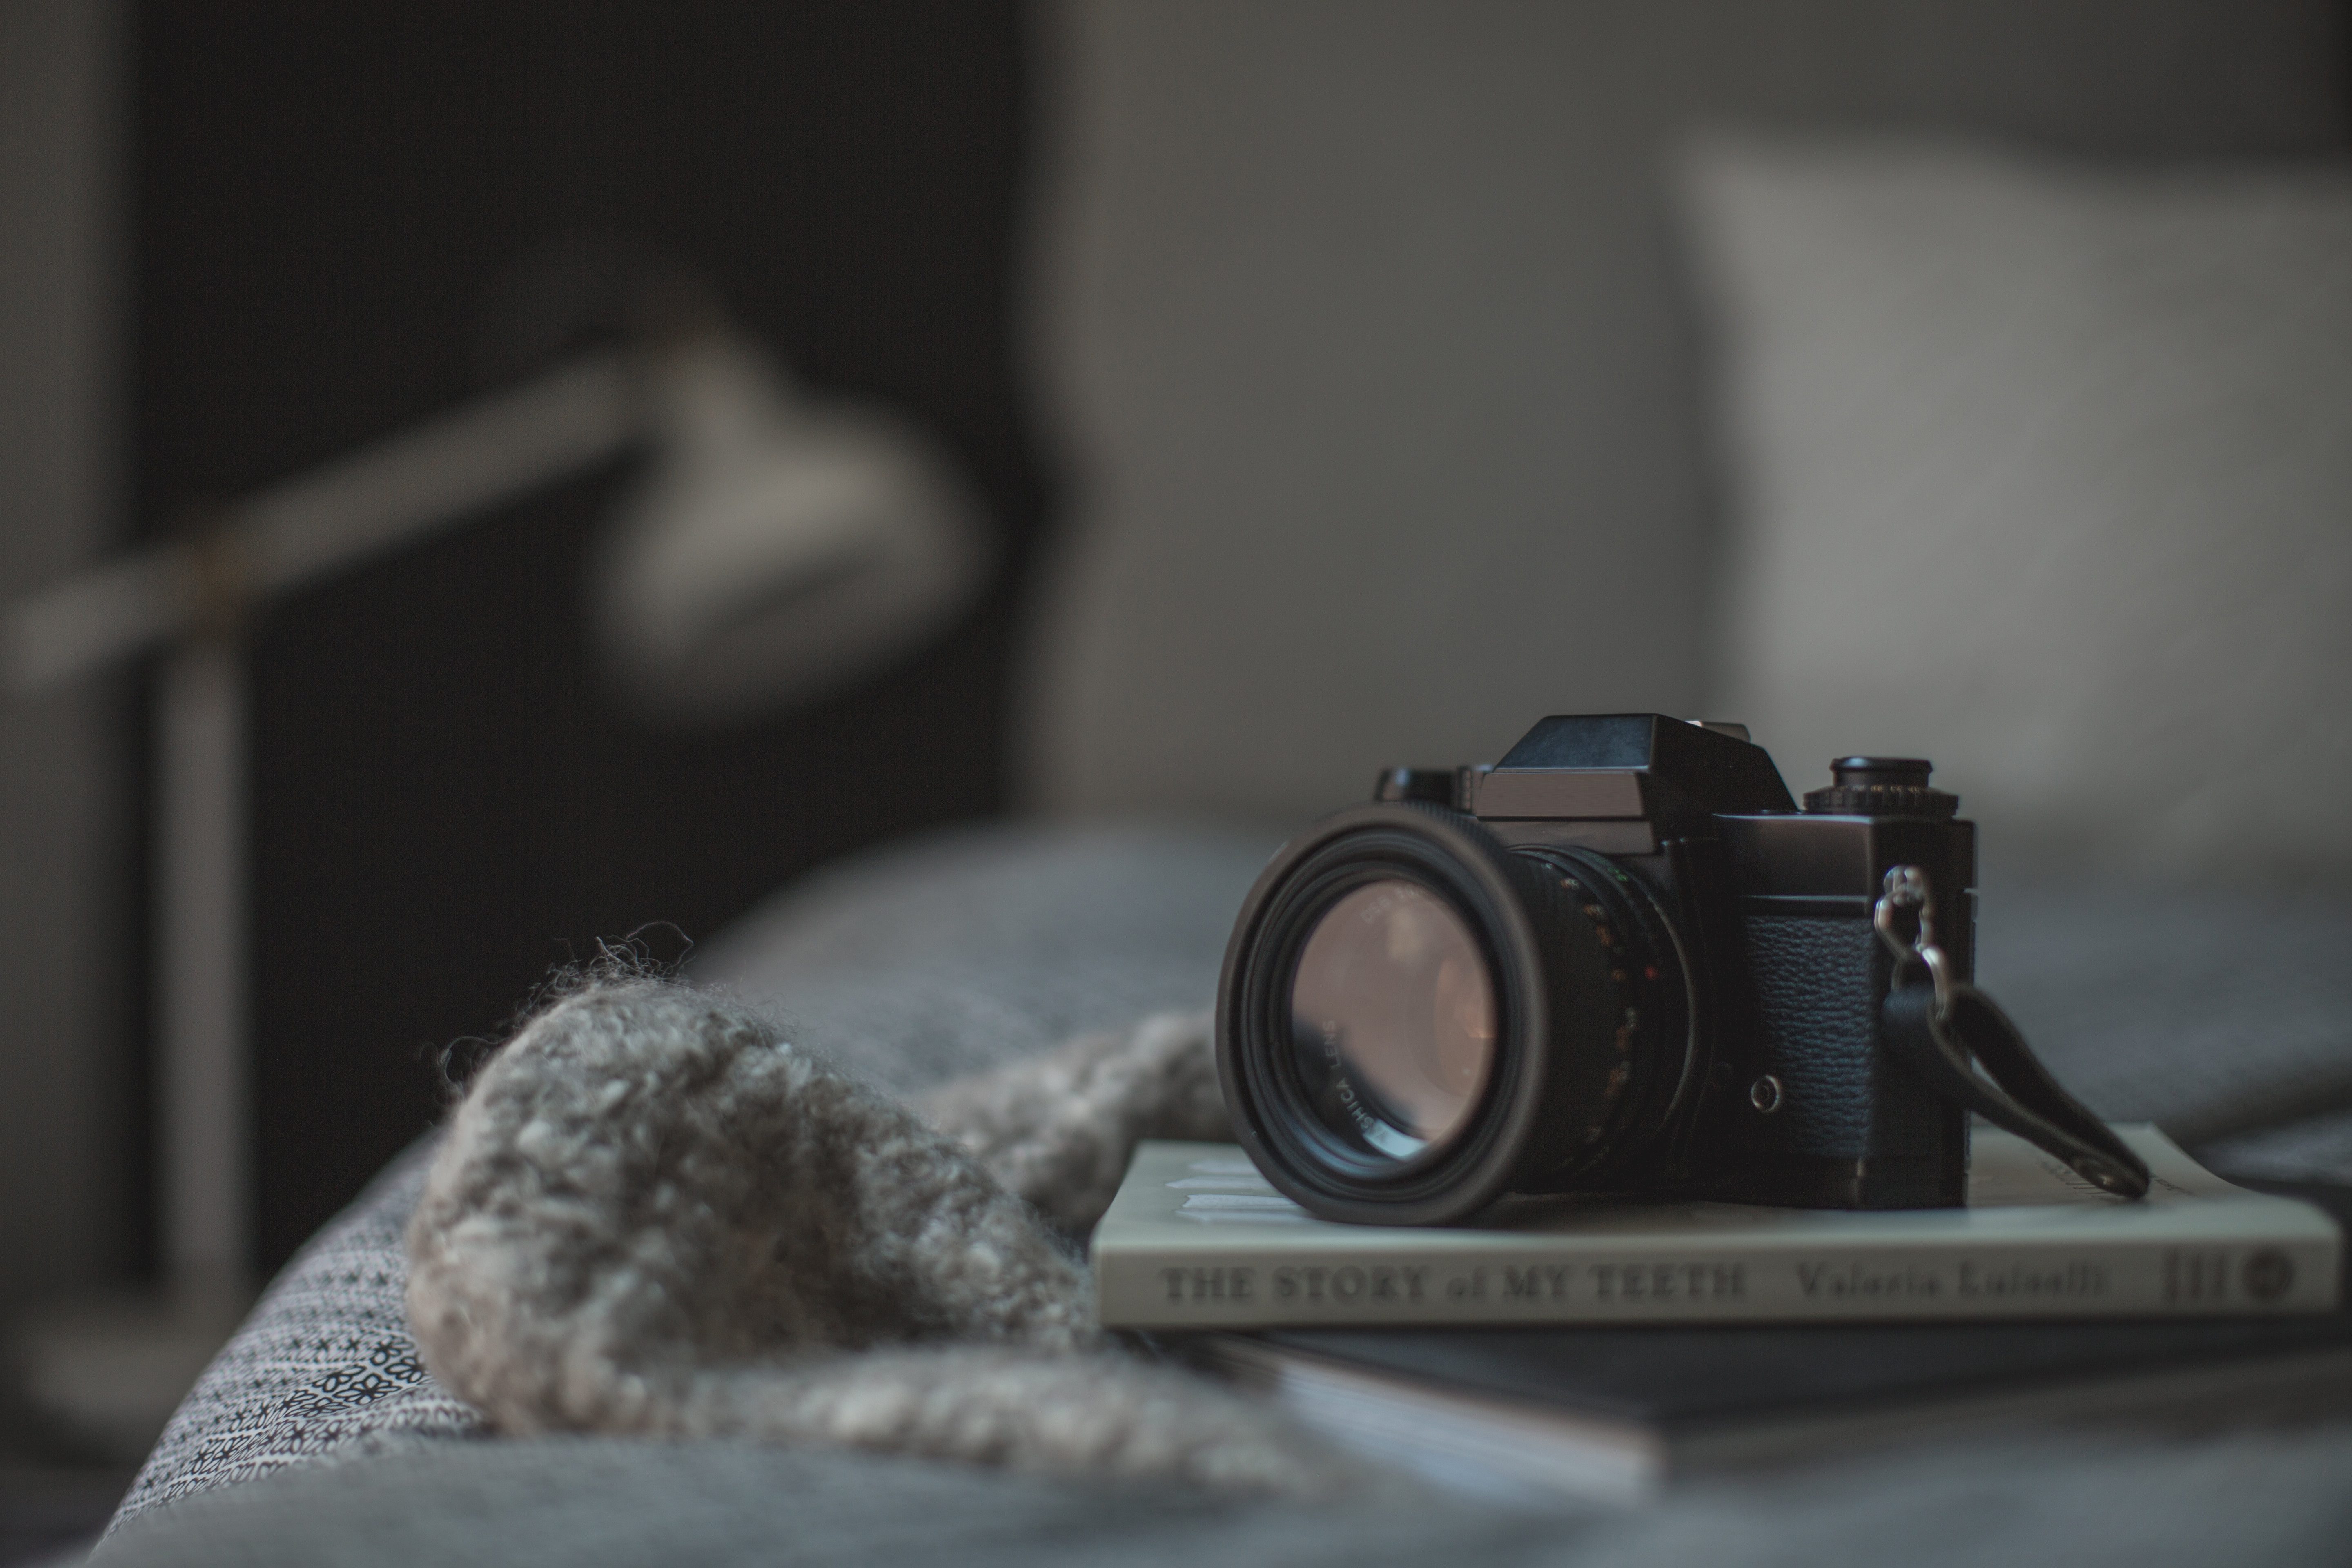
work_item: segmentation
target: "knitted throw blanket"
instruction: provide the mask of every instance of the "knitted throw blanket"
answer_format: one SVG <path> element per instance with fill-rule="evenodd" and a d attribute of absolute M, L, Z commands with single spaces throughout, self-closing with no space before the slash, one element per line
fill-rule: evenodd
<path fill-rule="evenodd" d="M 1090 1281 L 1069 1240 L 1101 1215 L 1138 1138 L 1226 1136 L 1202 1020 L 1170 1016 L 933 1092 L 917 1113 L 789 1044 L 760 1016 L 669 981 L 622 977 L 593 982 L 546 1007 L 478 1073 L 454 1118 L 408 1231 L 408 1312 L 429 1371 L 506 1433 L 588 1432 L 831 1443 L 1055 1472 L 1180 1479 L 1211 1486 L 1306 1497 L 1347 1490 L 1359 1479 L 1350 1465 L 1260 1405 L 1118 1349 L 1093 1321 Z"/>

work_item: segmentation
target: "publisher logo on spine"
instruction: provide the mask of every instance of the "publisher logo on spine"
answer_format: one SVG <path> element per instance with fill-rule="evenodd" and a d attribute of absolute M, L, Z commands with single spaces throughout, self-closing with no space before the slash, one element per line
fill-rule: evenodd
<path fill-rule="evenodd" d="M 2253 1251 L 2244 1261 L 2242 1275 L 2242 1285 L 2246 1294 L 2255 1301 L 2268 1304 L 2282 1300 L 2293 1287 L 2295 1270 L 2292 1259 L 2277 1248 L 2265 1247 Z"/>

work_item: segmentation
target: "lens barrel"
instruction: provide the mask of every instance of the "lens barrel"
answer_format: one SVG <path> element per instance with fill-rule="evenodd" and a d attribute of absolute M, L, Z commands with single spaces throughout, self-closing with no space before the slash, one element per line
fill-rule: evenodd
<path fill-rule="evenodd" d="M 1465 1219 L 1507 1193 L 1603 1184 L 1651 1143 L 1683 1099 L 1696 1058 L 1686 968 L 1671 924 L 1648 889 L 1600 855 L 1573 847 L 1508 848 L 1467 814 L 1416 801 L 1354 807 L 1318 823 L 1279 851 L 1249 895 L 1228 947 L 1220 990 L 1216 1047 L 1222 1086 L 1237 1136 L 1272 1184 L 1324 1218 L 1420 1226 Z"/>

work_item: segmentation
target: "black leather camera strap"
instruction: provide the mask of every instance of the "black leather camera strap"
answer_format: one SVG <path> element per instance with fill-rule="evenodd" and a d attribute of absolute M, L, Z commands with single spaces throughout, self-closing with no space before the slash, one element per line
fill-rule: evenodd
<path fill-rule="evenodd" d="M 1935 988 L 1923 981 L 1890 990 L 1882 1007 L 1884 1038 L 1895 1056 L 1943 1095 L 2052 1153 L 2101 1189 L 2135 1199 L 2147 1194 L 2151 1178 L 2145 1163 L 2107 1127 L 2064 1090 L 2042 1068 L 2017 1027 L 1987 995 L 1963 982 L 1949 984 L 1949 1015 L 1938 1023 Z M 1969 1066 L 1971 1058 L 1985 1069 L 1982 1077 Z"/>
<path fill-rule="evenodd" d="M 1896 954 L 1893 984 L 1882 1005 L 1883 1040 L 1896 1057 L 1943 1096 L 2042 1148 L 2105 1191 L 2135 1199 L 2145 1195 L 2152 1181 L 2147 1165 L 2114 1131 L 2061 1087 L 2037 1059 L 2021 1033 L 1991 999 L 1969 984 L 1949 978 L 1943 954 L 1935 944 L 1925 879 L 1915 868 L 1898 868 L 1887 875 L 1887 896 L 1879 902 L 1877 927 Z M 1916 920 L 1916 935 L 1897 934 L 1895 919 L 1907 910 Z"/>

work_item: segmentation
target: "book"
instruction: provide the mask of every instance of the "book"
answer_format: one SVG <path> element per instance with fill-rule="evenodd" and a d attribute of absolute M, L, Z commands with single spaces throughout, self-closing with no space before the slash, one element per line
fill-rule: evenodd
<path fill-rule="evenodd" d="M 1318 1221 L 1275 1191 L 1235 1146 L 1146 1142 L 1091 1241 L 1098 1308 L 1106 1326 L 1160 1330 L 1411 1324 L 1797 1321 L 2316 1313 L 2336 1310 L 2341 1295 L 2339 1228 L 2323 1209 L 2291 1196 L 2245 1190 L 2205 1171 L 2151 1125 L 2117 1127 L 2155 1176 L 2149 1195 L 2133 1202 L 2101 1192 L 2026 1142 L 1988 1127 L 1976 1130 L 1967 1205 L 1907 1211 L 1793 1210 L 1725 1203 L 1575 1194 L 1504 1199 L 1470 1227 L 1382 1227 Z"/>
<path fill-rule="evenodd" d="M 1286 1330 L 1175 1336 L 1167 1342 L 1180 1355 L 1271 1395 L 1303 1423 L 1348 1447 L 1400 1464 L 1447 1489 L 1496 1500 L 1636 1500 L 1681 1478 L 1782 1469 L 1921 1442 L 2075 1428 L 2176 1433 L 2343 1412 L 2352 1405 L 2352 1313 L 2336 1312 L 2242 1318 L 1795 1325 L 1744 1324 L 1543 1328 Z"/>

